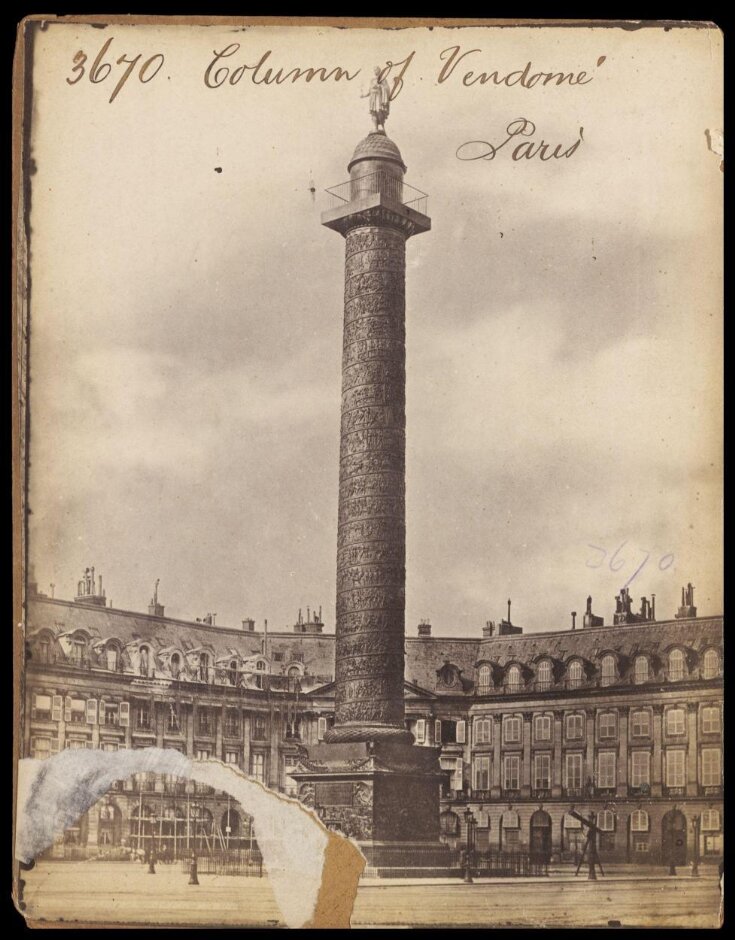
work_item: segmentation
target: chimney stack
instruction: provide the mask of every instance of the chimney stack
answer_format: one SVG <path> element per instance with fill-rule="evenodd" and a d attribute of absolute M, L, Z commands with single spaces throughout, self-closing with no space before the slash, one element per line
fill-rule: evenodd
<path fill-rule="evenodd" d="M 431 624 L 425 620 L 422 620 L 418 626 L 418 636 L 421 637 L 426 638 L 431 636 Z"/>
<path fill-rule="evenodd" d="M 483 638 L 491 638 L 494 634 L 495 626 L 495 622 L 490 620 L 486 622 L 483 628 Z"/>
<path fill-rule="evenodd" d="M 576 630 L 576 618 L 577 614 L 576 610 L 571 612 L 572 622 L 572 630 Z"/>
<path fill-rule="evenodd" d="M 250 618 L 244 618 L 242 621 L 242 631 L 251 633 L 255 631 L 255 623 L 254 619 Z"/>

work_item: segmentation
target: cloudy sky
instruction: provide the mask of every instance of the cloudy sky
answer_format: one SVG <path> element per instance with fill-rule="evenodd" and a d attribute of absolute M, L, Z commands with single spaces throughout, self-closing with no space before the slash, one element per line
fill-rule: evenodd
<path fill-rule="evenodd" d="M 659 620 L 674 614 L 682 584 L 692 580 L 700 613 L 721 613 L 721 175 L 705 131 L 721 128 L 721 34 L 711 30 L 531 29 L 380 30 L 93 27 L 54 24 L 37 36 L 34 79 L 32 221 L 30 557 L 41 589 L 69 599 L 84 567 L 95 564 L 114 607 L 145 610 L 157 577 L 167 613 L 192 620 L 211 611 L 227 626 L 248 615 L 278 630 L 293 622 L 299 607 L 321 605 L 329 630 L 334 622 L 343 252 L 342 238 L 320 225 L 324 188 L 343 182 L 354 145 L 371 129 L 364 93 L 373 65 L 412 57 L 386 127 L 408 166 L 407 181 L 428 193 L 432 229 L 407 245 L 407 630 L 428 617 L 438 634 L 477 634 L 486 619 L 501 619 L 511 596 L 514 621 L 532 630 L 565 629 L 591 592 L 596 613 L 611 619 L 615 595 L 628 580 L 634 597 L 656 593 Z M 225 66 L 254 65 L 268 49 L 270 67 L 339 66 L 359 75 L 351 81 L 255 85 L 249 70 L 238 84 L 207 88 L 203 77 L 214 51 L 239 42 Z M 537 124 L 533 140 L 570 147 L 584 127 L 584 141 L 569 160 L 513 160 L 508 145 L 492 161 L 456 159 L 457 147 L 470 139 L 502 144 L 505 126 L 521 116 Z M 531 71 L 587 72 L 587 84 L 525 87 L 461 82 L 467 72 L 520 70 L 530 61 Z M 143 84 L 134 70 L 111 104 L 108 99 L 126 67 L 115 60 L 164 56 L 160 71 Z M 109 38 L 110 75 L 93 84 L 88 69 Z M 458 44 L 468 55 L 441 84 L 442 52 Z M 74 84 L 73 57 L 83 50 L 85 73 Z"/>

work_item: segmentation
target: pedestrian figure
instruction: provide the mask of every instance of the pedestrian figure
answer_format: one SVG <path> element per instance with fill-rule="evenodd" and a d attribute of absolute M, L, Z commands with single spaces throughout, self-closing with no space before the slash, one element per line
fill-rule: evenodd
<path fill-rule="evenodd" d="M 155 853 L 152 849 L 149 856 L 149 862 L 148 873 L 152 874 L 156 874 L 155 864 L 156 858 Z"/>
<path fill-rule="evenodd" d="M 192 850 L 192 856 L 190 866 L 190 876 L 188 884 L 191 885 L 199 885 L 198 876 L 198 867 L 196 854 Z"/>

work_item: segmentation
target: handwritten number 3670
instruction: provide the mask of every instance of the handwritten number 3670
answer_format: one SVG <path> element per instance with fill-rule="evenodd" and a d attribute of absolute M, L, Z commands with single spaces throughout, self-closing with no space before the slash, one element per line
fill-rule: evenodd
<path fill-rule="evenodd" d="M 98 53 L 87 74 L 91 82 L 96 84 L 104 81 L 111 74 L 113 67 L 110 62 L 105 62 L 104 58 L 113 40 L 112 36 L 107 40 Z M 132 59 L 123 54 L 116 61 L 116 65 L 127 65 L 116 85 L 109 99 L 110 104 L 115 99 L 138 64 L 143 55 L 139 54 Z M 138 72 L 138 79 L 144 84 L 150 81 L 157 75 L 164 63 L 164 56 L 160 53 L 152 56 L 142 63 Z M 73 78 L 67 77 L 66 81 L 70 86 L 77 83 L 85 76 L 87 57 L 81 49 L 74 57 L 72 72 L 77 74 Z"/>

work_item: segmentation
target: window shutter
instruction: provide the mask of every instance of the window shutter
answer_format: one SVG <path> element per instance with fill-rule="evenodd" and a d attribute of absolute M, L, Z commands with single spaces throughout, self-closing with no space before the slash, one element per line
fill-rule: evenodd
<path fill-rule="evenodd" d="M 464 744 L 466 741 L 466 720 L 461 720 L 457 722 L 456 731 L 457 742 Z"/>
<path fill-rule="evenodd" d="M 434 734 L 435 744 L 441 744 L 442 740 L 442 733 L 441 724 L 442 724 L 440 719 L 436 719 L 434 725 Z"/>
<path fill-rule="evenodd" d="M 71 722 L 71 713 L 72 701 L 71 696 L 66 696 L 64 706 L 64 722 Z"/>
<path fill-rule="evenodd" d="M 317 734 L 318 740 L 323 740 L 327 729 L 327 721 L 326 717 L 318 717 L 318 732 Z"/>
<path fill-rule="evenodd" d="M 425 719 L 418 719 L 416 723 L 416 737 L 417 743 L 422 744 L 425 742 L 426 734 L 426 723 Z"/>
<path fill-rule="evenodd" d="M 60 749 L 60 742 L 58 737 L 56 737 L 51 739 L 50 747 L 50 751 L 52 755 L 58 753 Z"/>
<path fill-rule="evenodd" d="M 52 699 L 52 721 L 61 721 L 63 704 L 62 696 L 58 695 L 54 695 Z"/>
<path fill-rule="evenodd" d="M 130 706 L 129 702 L 121 702 L 119 710 L 119 723 L 121 727 L 128 727 L 129 725 Z"/>
<path fill-rule="evenodd" d="M 36 692 L 32 693 L 32 701 L 31 714 L 32 720 L 36 718 Z"/>
<path fill-rule="evenodd" d="M 93 725 L 97 723 L 97 699 L 91 698 L 86 701 L 86 723 Z"/>

